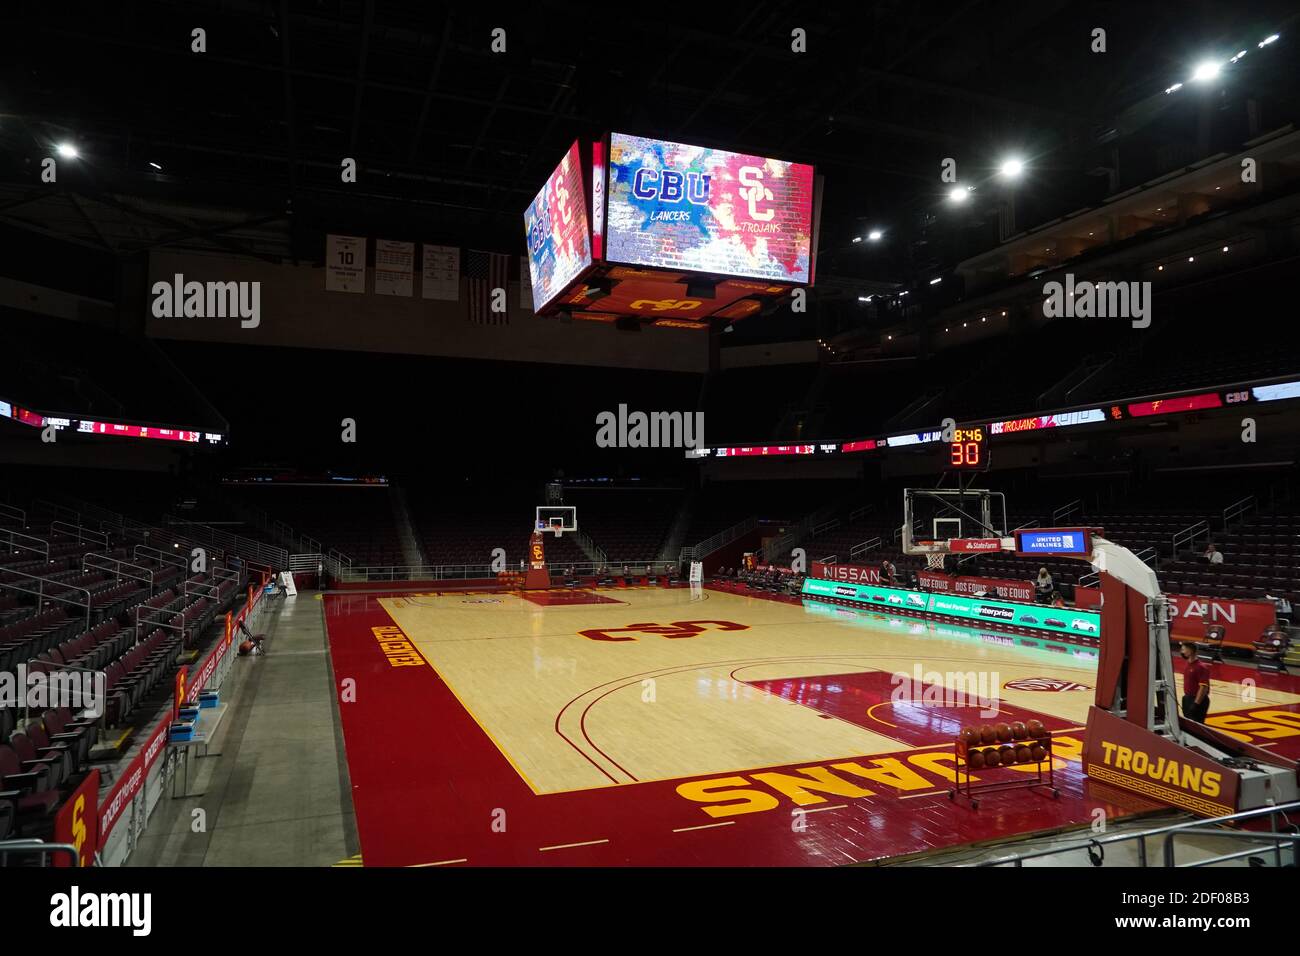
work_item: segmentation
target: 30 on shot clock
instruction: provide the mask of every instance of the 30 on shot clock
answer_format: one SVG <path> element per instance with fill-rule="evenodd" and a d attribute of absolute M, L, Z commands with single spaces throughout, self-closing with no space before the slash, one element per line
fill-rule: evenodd
<path fill-rule="evenodd" d="M 951 440 L 948 444 L 948 454 L 947 467 L 951 470 L 981 471 L 988 468 L 989 462 L 987 429 L 983 426 L 955 428 Z"/>

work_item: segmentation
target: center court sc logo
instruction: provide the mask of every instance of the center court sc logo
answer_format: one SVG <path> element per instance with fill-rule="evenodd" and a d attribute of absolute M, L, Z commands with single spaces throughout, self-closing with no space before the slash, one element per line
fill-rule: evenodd
<path fill-rule="evenodd" d="M 627 404 L 619 404 L 617 413 L 603 410 L 596 417 L 597 430 L 596 441 L 598 448 L 700 448 L 703 444 L 703 413 L 663 412 L 648 413 L 640 411 L 628 412 Z"/>

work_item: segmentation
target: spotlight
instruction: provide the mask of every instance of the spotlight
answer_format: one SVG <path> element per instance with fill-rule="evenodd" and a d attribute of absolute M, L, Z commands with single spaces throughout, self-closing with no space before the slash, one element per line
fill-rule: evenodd
<path fill-rule="evenodd" d="M 1241 59 L 1246 55 L 1248 51 L 1242 50 L 1229 59 L 1229 63 L 1235 63 Z"/>
<path fill-rule="evenodd" d="M 1280 38 L 1280 34 L 1272 34 L 1256 45 L 1261 49 L 1266 46 L 1271 44 Z"/>
<path fill-rule="evenodd" d="M 852 240 L 853 243 L 859 243 L 862 241 L 862 237 L 859 237 L 855 236 Z"/>
<path fill-rule="evenodd" d="M 873 242 L 879 241 L 883 236 L 883 232 L 878 229 L 872 229 L 869 233 L 867 238 Z"/>
<path fill-rule="evenodd" d="M 162 169 L 161 165 L 151 161 L 147 164 L 159 171 L 163 170 Z"/>
<path fill-rule="evenodd" d="M 1189 256 L 1187 261 L 1190 262 L 1188 263 L 1194 262 L 1194 256 Z"/>
<path fill-rule="evenodd" d="M 1016 178 L 1020 176 L 1024 168 L 1024 164 L 1022 160 L 1013 157 L 1003 161 L 1000 167 L 999 171 L 1002 176 L 1009 178 Z"/>
<path fill-rule="evenodd" d="M 960 204 L 965 202 L 972 187 L 963 187 L 959 185 L 955 185 L 950 191 L 947 198 L 953 203 Z"/>
<path fill-rule="evenodd" d="M 1167 94 L 1173 93 L 1182 88 L 1183 84 L 1181 83 L 1175 83 L 1169 87 L 1164 90 L 1164 93 Z"/>
<path fill-rule="evenodd" d="M 1221 64 L 1213 61 L 1204 61 L 1196 66 L 1190 80 L 1197 82 L 1208 82 L 1214 79 L 1219 75 L 1221 68 Z"/>
<path fill-rule="evenodd" d="M 79 154 L 78 150 L 71 143 L 61 143 L 56 146 L 56 151 L 61 157 L 68 158 L 78 158 Z"/>
<path fill-rule="evenodd" d="M 1226 254 L 1229 250 L 1229 247 L 1226 245 L 1222 247 L 1222 251 Z"/>
<path fill-rule="evenodd" d="M 942 282 L 942 277 L 937 277 L 929 280 L 929 285 L 934 285 L 938 284 Z"/>

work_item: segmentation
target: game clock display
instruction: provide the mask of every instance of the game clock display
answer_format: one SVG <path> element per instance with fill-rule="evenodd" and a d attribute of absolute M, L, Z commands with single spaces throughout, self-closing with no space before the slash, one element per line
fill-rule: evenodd
<path fill-rule="evenodd" d="M 988 437 L 987 430 L 981 426 L 954 429 L 952 439 L 948 444 L 946 466 L 948 470 L 963 471 L 982 471 L 987 469 L 989 464 L 988 453 Z"/>

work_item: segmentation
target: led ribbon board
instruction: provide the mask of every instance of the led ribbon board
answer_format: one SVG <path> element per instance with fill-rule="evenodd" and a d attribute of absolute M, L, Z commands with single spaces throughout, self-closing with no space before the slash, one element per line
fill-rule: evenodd
<path fill-rule="evenodd" d="M 983 623 L 998 623 L 1075 636 L 1097 638 L 1100 633 L 1100 612 L 1071 609 L 946 594 L 922 592 L 808 578 L 801 591 L 805 595 L 863 602 L 883 612 L 902 612 L 938 614 L 957 619 Z"/>
<path fill-rule="evenodd" d="M 592 263 L 591 237 L 583 186 L 583 173 L 578 144 L 576 140 L 525 212 L 525 223 L 534 311 L 539 311 L 548 304 Z"/>
<path fill-rule="evenodd" d="M 611 262 L 805 284 L 810 280 L 814 176 L 813 166 L 727 151 L 615 133 L 610 138 L 606 232 L 607 259 Z"/>

